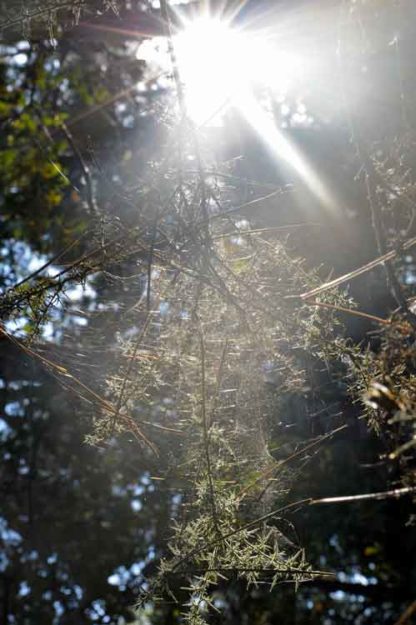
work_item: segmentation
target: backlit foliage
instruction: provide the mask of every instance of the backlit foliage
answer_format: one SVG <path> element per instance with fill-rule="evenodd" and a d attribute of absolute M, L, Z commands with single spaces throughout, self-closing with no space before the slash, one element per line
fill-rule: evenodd
<path fill-rule="evenodd" d="M 290 534 L 284 521 L 294 474 L 291 469 L 292 459 L 308 460 L 302 446 L 285 454 L 284 441 L 275 439 L 276 424 L 283 421 L 294 404 L 305 419 L 317 371 L 324 371 L 331 383 L 345 389 L 364 408 L 370 424 L 388 440 L 389 461 L 399 460 L 406 483 L 414 484 L 411 462 L 415 444 L 415 402 L 414 316 L 402 286 L 415 268 L 406 264 L 401 245 L 408 245 L 414 213 L 411 197 L 414 187 L 406 160 L 410 160 L 415 146 L 410 129 L 396 146 L 379 146 L 363 140 L 361 127 L 354 135 L 368 189 L 369 210 L 380 257 L 374 266 L 386 265 L 388 283 L 401 309 L 382 318 L 361 312 L 346 293 L 346 284 L 356 277 L 349 275 L 336 286 L 322 284 L 323 272 L 314 271 L 300 258 L 297 231 L 287 227 L 259 228 L 251 218 L 263 200 L 248 182 L 235 176 L 230 164 L 218 164 L 186 115 L 169 113 L 162 97 L 158 121 L 165 131 L 162 151 L 138 173 L 131 162 L 133 185 L 118 193 L 131 212 L 120 217 L 106 208 L 79 151 L 73 147 L 65 113 L 46 114 L 20 96 L 7 94 L 0 106 L 0 118 L 12 118 L 1 141 L 0 164 L 5 198 L 18 204 L 33 186 L 39 189 L 38 198 L 50 216 L 64 200 L 77 205 L 84 193 L 88 226 L 81 222 L 83 245 L 81 254 L 55 260 L 62 268 L 51 276 L 36 271 L 10 288 L 1 299 L 3 317 L 12 322 L 24 317 L 23 337 L 33 342 L 49 319 L 50 309 L 63 304 L 68 287 L 92 280 L 136 280 L 140 295 L 130 308 L 118 308 L 119 350 L 102 396 L 65 367 L 9 337 L 91 405 L 95 427 L 87 441 L 103 446 L 126 430 L 136 438 L 160 481 L 177 490 L 179 504 L 171 524 L 170 555 L 160 562 L 157 573 L 144 584 L 137 604 L 172 598 L 172 578 L 182 584 L 183 596 L 177 598 L 187 623 L 200 625 L 216 606 L 216 589 L 236 577 L 251 587 L 266 583 L 271 587 L 286 580 L 296 584 L 326 573 L 312 570 L 303 551 Z M 46 19 L 52 36 L 58 8 L 64 10 L 66 5 L 33 3 L 25 12 L 12 12 L 3 26 Z M 339 315 L 357 315 L 377 325 L 377 335 L 357 345 L 344 337 Z M 105 101 L 109 94 L 103 85 L 87 90 L 72 67 L 72 88 L 83 104 L 94 106 Z M 71 152 L 77 163 L 80 184 L 75 187 L 62 163 Z M 75 23 L 85 3 L 68 3 L 69 14 Z M 50 85 L 51 76 L 34 65 L 38 83 Z M 270 201 L 278 212 L 285 191 L 277 189 Z M 135 272 L 127 277 L 116 272 L 124 263 Z M 351 3 L 352 21 L 361 4 L 369 8 L 373 3 Z M 386 263 L 383 254 L 397 244 L 397 250 Z M 8 219 L 11 236 L 19 235 L 12 219 Z M 397 219 L 396 210 L 405 196 L 406 206 Z M 22 145 L 28 141 L 30 145 L 22 157 Z M 62 80 L 58 74 L 53 85 L 56 89 Z M 358 275 L 369 272 L 365 265 Z"/>
<path fill-rule="evenodd" d="M 300 353 L 330 363 L 343 344 L 336 334 L 334 311 L 300 302 L 298 294 L 318 284 L 317 276 L 304 270 L 301 261 L 291 256 L 281 236 L 253 230 L 247 220 L 223 214 L 222 197 L 228 194 L 203 176 L 187 181 L 185 193 L 176 187 L 175 200 L 166 209 L 166 227 L 181 233 L 169 253 L 151 254 L 143 296 L 132 314 L 136 329 L 134 338 L 123 342 L 125 363 L 110 383 L 118 413 L 99 418 L 94 443 L 107 438 L 133 418 L 136 435 L 143 438 L 156 454 L 152 441 L 157 427 L 171 439 L 168 461 L 162 460 L 166 481 L 180 479 L 186 484 L 182 512 L 175 521 L 171 545 L 172 559 L 163 562 L 159 575 L 151 586 L 151 593 L 168 592 L 170 576 L 187 578 L 189 586 L 189 621 L 197 624 L 212 601 L 211 589 L 222 580 L 235 575 L 245 579 L 249 585 L 268 580 L 272 586 L 281 580 L 302 581 L 313 575 L 301 551 L 274 526 L 280 512 L 272 512 L 290 488 L 290 477 L 269 450 L 269 436 L 288 395 L 302 397 L 310 380 Z M 331 294 L 322 302 L 349 304 Z M 163 229 L 163 215 L 157 225 Z"/>

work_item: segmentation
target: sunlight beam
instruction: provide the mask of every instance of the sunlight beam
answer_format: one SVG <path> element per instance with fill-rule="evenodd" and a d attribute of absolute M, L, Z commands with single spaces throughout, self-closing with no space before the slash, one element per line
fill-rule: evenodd
<path fill-rule="evenodd" d="M 281 159 L 287 163 L 299 176 L 303 182 L 311 192 L 327 209 L 334 210 L 337 205 L 336 199 L 332 195 L 327 187 L 319 176 L 301 153 L 292 143 L 288 137 L 278 128 L 276 124 L 264 110 L 251 94 L 247 93 L 245 98 L 240 103 L 239 108 L 248 123 L 253 127 L 260 137 L 266 144 L 277 159 Z"/>

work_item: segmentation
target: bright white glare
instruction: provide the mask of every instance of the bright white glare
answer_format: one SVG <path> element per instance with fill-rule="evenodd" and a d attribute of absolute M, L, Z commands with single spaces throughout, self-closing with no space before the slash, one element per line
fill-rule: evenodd
<path fill-rule="evenodd" d="M 223 19 L 206 16 L 185 24 L 183 30 L 174 37 L 173 43 L 179 75 L 184 90 L 187 113 L 198 126 L 220 123 L 224 114 L 230 106 L 237 108 L 275 155 L 277 160 L 282 159 L 292 167 L 310 190 L 327 207 L 335 208 L 336 203 L 323 182 L 300 152 L 290 141 L 287 135 L 279 130 L 276 123 L 260 104 L 255 94 L 257 88 L 264 89 L 273 99 L 283 99 L 300 75 L 305 73 L 309 64 L 308 54 L 299 45 L 296 52 L 281 50 L 277 39 L 233 28 Z M 170 62 L 167 43 L 160 38 L 157 42 L 145 42 L 140 48 L 138 58 L 142 58 L 151 64 L 162 66 L 161 59 L 165 59 L 165 69 Z M 298 114 L 302 119 L 308 117 L 300 107 Z"/>
<path fill-rule="evenodd" d="M 181 82 L 184 90 L 188 115 L 199 125 L 218 122 L 230 106 L 239 106 L 247 91 L 259 86 L 268 89 L 271 94 L 281 96 L 287 92 L 291 83 L 295 81 L 304 63 L 304 58 L 295 53 L 277 49 L 271 38 L 267 38 L 264 33 L 258 34 L 236 29 L 229 25 L 227 20 L 207 16 L 185 23 L 183 29 L 172 39 Z M 167 73 L 171 67 L 167 40 L 163 37 L 154 37 L 141 44 L 136 54 L 137 58 L 146 62 L 155 75 L 162 69 Z"/>
<path fill-rule="evenodd" d="M 223 113 L 231 105 L 239 105 L 245 96 L 247 89 L 260 84 L 274 90 L 277 87 L 281 92 L 285 91 L 290 74 L 295 72 L 294 60 L 286 54 L 278 57 L 278 61 L 270 43 L 266 40 L 233 28 L 224 20 L 206 17 L 190 22 L 174 39 L 174 46 L 180 77 L 184 87 L 188 114 L 198 125 L 214 119 L 218 114 Z"/>
<path fill-rule="evenodd" d="M 234 98 L 238 98 L 238 94 L 247 79 L 246 61 L 248 60 L 247 50 L 244 45 L 244 37 L 239 33 L 231 29 L 224 23 L 218 20 L 205 18 L 195 21 L 176 37 L 174 43 L 180 76 L 184 84 L 186 101 L 189 115 L 198 123 L 203 123 L 213 116 Z"/>

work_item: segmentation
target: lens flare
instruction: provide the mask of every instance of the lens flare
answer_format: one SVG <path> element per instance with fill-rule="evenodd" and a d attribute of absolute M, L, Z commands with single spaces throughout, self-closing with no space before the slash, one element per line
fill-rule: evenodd
<path fill-rule="evenodd" d="M 226 23 L 219 20 L 206 18 L 197 20 L 186 27 L 183 32 L 176 36 L 174 44 L 181 79 L 184 85 L 188 112 L 195 122 L 200 124 L 211 118 L 226 105 L 237 97 L 247 78 L 246 69 L 246 59 L 247 53 L 244 47 L 244 36 L 228 27 Z"/>
<path fill-rule="evenodd" d="M 174 45 L 180 76 L 185 90 L 188 113 L 196 123 L 202 124 L 220 117 L 228 107 L 238 105 L 246 97 L 247 91 L 259 86 L 281 93 L 285 92 L 291 79 L 296 75 L 298 60 L 295 56 L 281 52 L 278 56 L 280 62 L 276 64 L 276 54 L 272 40 L 263 33 L 257 34 L 232 27 L 224 18 L 205 17 L 189 22 L 174 39 Z"/>
<path fill-rule="evenodd" d="M 300 151 L 292 144 L 289 133 L 280 129 L 276 120 L 265 108 L 261 100 L 263 96 L 276 102 L 283 102 L 294 84 L 308 72 L 311 55 L 298 43 L 285 50 L 282 24 L 277 37 L 275 24 L 257 32 L 249 29 L 237 28 L 227 19 L 206 14 L 190 21 L 182 22 L 182 28 L 173 38 L 173 47 L 180 81 L 185 97 L 187 113 L 197 126 L 208 125 L 221 125 L 227 110 L 231 107 L 237 109 L 258 134 L 278 161 L 285 161 L 296 173 L 310 191 L 324 206 L 334 208 L 337 203 L 324 182 Z M 165 65 L 169 58 L 167 42 L 161 38 L 156 46 L 154 41 L 142 46 L 141 53 L 146 60 L 155 62 L 158 56 L 165 59 Z"/>

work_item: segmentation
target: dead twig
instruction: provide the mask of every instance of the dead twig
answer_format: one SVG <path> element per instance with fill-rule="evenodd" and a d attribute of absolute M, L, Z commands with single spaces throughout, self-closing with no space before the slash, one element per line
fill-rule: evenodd
<path fill-rule="evenodd" d="M 391 250 L 360 267 L 337 278 L 327 282 L 322 285 L 302 294 L 299 296 L 303 301 L 319 295 L 354 279 L 382 264 L 391 260 L 397 257 L 399 253 L 397 250 Z M 406 240 L 401 246 L 401 250 L 407 250 L 416 245 L 416 237 Z"/>
<path fill-rule="evenodd" d="M 306 302 L 308 305 L 325 308 L 337 311 L 351 315 L 370 320 L 383 325 L 391 325 L 391 321 L 387 319 L 382 318 L 375 315 L 352 309 L 345 307 L 332 304 L 324 302 L 320 302 L 315 300 L 310 302 L 308 301 Z"/>
<path fill-rule="evenodd" d="M 325 504 L 351 503 L 372 500 L 382 500 L 390 498 L 399 498 L 405 495 L 416 493 L 416 487 L 404 487 L 402 488 L 394 489 L 387 491 L 355 495 L 324 498 L 318 499 L 312 499 L 308 505 Z"/>
<path fill-rule="evenodd" d="M 70 379 L 74 384 L 87 393 L 87 398 L 80 392 L 75 391 L 75 389 L 68 384 L 63 383 L 63 386 L 76 393 L 82 399 L 96 403 L 103 409 L 113 414 L 117 415 L 117 410 L 111 403 L 104 399 L 75 376 L 69 372 L 67 368 L 59 365 L 35 351 L 8 333 L 5 329 L 0 326 L 0 334 L 19 348 L 27 355 L 41 362 L 51 374 L 61 382 L 60 376 Z M 133 420 L 125 415 L 123 415 L 124 420 L 137 438 L 146 444 L 153 452 L 157 454 L 157 450 L 155 446 L 144 434 Z"/>
<path fill-rule="evenodd" d="M 409 620 L 416 612 L 416 600 L 414 600 L 407 608 L 395 623 L 394 625 L 405 625 Z"/>

